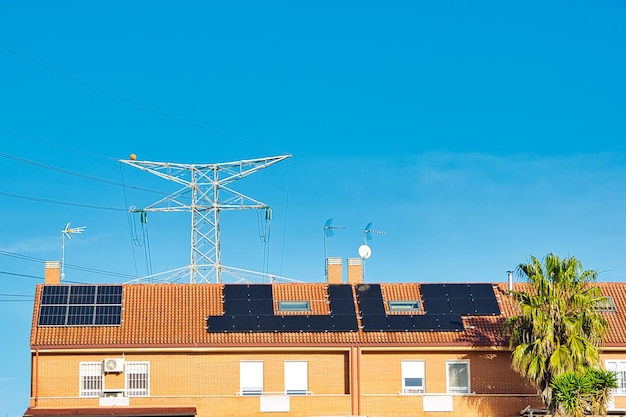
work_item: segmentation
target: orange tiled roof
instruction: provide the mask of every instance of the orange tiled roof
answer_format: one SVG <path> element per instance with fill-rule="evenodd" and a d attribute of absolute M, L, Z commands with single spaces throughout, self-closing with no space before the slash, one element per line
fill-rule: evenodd
<path fill-rule="evenodd" d="M 502 324 L 505 318 L 515 314 L 516 306 L 509 296 L 506 283 L 493 283 L 493 288 L 501 315 L 463 316 L 463 331 L 398 331 L 370 332 L 361 330 L 349 332 L 208 332 L 206 317 L 223 315 L 222 284 L 123 284 L 122 321 L 120 326 L 96 326 L 38 327 L 37 323 L 43 285 L 37 285 L 36 290 L 31 336 L 31 347 L 38 348 L 140 347 L 164 347 L 287 346 L 334 346 L 359 344 L 365 346 L 460 346 L 477 347 L 506 346 L 506 340 L 501 333 Z M 327 283 L 300 283 L 296 284 L 273 284 L 274 309 L 280 300 L 306 300 L 311 302 L 311 314 L 322 315 L 329 314 Z M 626 283 L 598 283 L 604 294 L 613 296 L 618 311 L 603 313 L 611 325 L 606 340 L 606 346 L 626 346 Z M 385 300 L 420 300 L 420 283 L 381 283 L 381 292 Z M 515 290 L 521 289 L 523 284 L 515 284 Z"/>

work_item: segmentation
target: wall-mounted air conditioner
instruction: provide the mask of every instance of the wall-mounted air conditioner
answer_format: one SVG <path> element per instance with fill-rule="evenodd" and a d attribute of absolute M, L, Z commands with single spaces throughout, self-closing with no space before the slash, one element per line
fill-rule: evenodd
<path fill-rule="evenodd" d="M 124 366 L 124 359 L 122 358 L 108 358 L 103 361 L 103 368 L 105 373 L 116 373 L 123 372 Z"/>

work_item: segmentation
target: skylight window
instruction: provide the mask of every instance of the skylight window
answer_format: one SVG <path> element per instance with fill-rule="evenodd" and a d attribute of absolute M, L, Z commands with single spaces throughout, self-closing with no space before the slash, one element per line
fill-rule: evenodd
<path fill-rule="evenodd" d="M 311 310 L 309 301 L 302 301 L 291 300 L 287 301 L 278 301 L 278 310 L 284 312 L 310 312 Z"/>
<path fill-rule="evenodd" d="M 410 300 L 391 300 L 387 302 L 389 311 L 409 311 L 414 312 L 421 311 L 420 301 Z"/>
<path fill-rule="evenodd" d="M 595 307 L 596 311 L 601 312 L 616 312 L 616 306 L 612 297 L 613 296 L 606 296 L 599 300 L 595 303 Z"/>

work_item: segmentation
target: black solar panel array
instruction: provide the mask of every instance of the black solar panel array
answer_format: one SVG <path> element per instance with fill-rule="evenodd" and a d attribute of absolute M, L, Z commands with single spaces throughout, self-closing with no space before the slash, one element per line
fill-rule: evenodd
<path fill-rule="evenodd" d="M 115 326 L 121 324 L 122 298 L 122 285 L 44 285 L 38 319 L 38 326 Z"/>
<path fill-rule="evenodd" d="M 425 310 L 427 314 L 446 314 L 469 315 L 497 315 L 501 313 L 498 304 L 492 285 L 487 283 L 467 284 L 456 284 L 421 284 L 420 289 Z"/>
<path fill-rule="evenodd" d="M 426 293 L 433 299 L 438 300 L 433 304 L 439 309 L 428 310 L 426 314 L 386 314 L 380 284 L 359 284 L 356 291 L 360 308 L 364 331 L 463 331 L 463 325 L 460 312 L 452 311 L 449 302 L 440 303 L 438 297 L 444 297 L 446 293 L 441 287 L 426 288 Z M 463 293 L 464 288 L 454 288 L 456 296 L 460 297 Z M 424 302 L 426 297 L 422 291 Z"/>
<path fill-rule="evenodd" d="M 224 316 L 208 316 L 207 321 L 207 331 L 212 332 L 303 332 L 358 331 L 358 326 L 351 285 L 330 284 L 328 290 L 331 315 L 298 314 L 274 315 L 272 286 L 268 284 L 225 284 L 223 292 Z"/>
<path fill-rule="evenodd" d="M 356 288 L 356 292 L 358 300 L 364 331 L 386 331 L 391 330 L 389 324 L 384 305 L 380 284 L 359 284 Z"/>
<path fill-rule="evenodd" d="M 352 284 L 329 284 L 328 290 L 331 315 L 318 315 L 302 314 L 274 315 L 272 287 L 270 284 L 226 284 L 223 291 L 224 315 L 207 317 L 208 332 L 305 332 L 358 331 L 357 315 Z M 359 284 L 355 288 L 364 331 L 463 331 L 462 315 L 493 315 L 501 313 L 491 284 L 422 284 L 420 287 L 425 314 L 387 314 L 385 307 L 380 284 Z"/>
<path fill-rule="evenodd" d="M 332 323 L 333 323 L 333 331 L 358 331 L 358 325 L 352 285 L 346 284 L 329 284 L 328 289 Z"/>

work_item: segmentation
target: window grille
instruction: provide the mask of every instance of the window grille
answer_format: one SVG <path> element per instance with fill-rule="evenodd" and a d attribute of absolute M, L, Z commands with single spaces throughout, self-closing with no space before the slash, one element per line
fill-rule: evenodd
<path fill-rule="evenodd" d="M 103 389 L 102 362 L 81 362 L 79 366 L 80 384 L 79 397 L 97 397 L 101 396 Z"/>
<path fill-rule="evenodd" d="M 149 362 L 125 362 L 125 370 L 126 396 L 130 397 L 149 396 Z"/>

